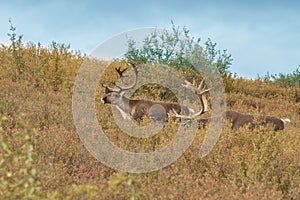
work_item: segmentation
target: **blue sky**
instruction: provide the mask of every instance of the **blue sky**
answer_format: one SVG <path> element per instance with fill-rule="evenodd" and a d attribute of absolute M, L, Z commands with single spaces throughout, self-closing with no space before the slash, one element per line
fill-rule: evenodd
<path fill-rule="evenodd" d="M 144 27 L 171 28 L 171 19 L 177 26 L 185 26 L 189 29 L 192 36 L 199 37 L 204 41 L 208 38 L 217 43 L 217 49 L 227 49 L 232 55 L 234 60 L 231 70 L 241 76 L 251 78 L 255 78 L 258 74 L 263 75 L 268 72 L 272 74 L 293 72 L 300 64 L 300 1 L 240 1 L 236 0 L 222 1 L 173 1 L 169 0 L 161 1 L 139 1 L 135 0 L 121 1 L 35 1 L 31 0 L 25 1 L 15 1 L 1 1 L 0 6 L 0 43 L 8 44 L 9 17 L 17 28 L 17 34 L 23 34 L 23 42 L 41 42 L 45 47 L 53 41 L 70 44 L 72 49 L 77 49 L 88 54 L 99 44 L 109 38 L 121 32 Z"/>

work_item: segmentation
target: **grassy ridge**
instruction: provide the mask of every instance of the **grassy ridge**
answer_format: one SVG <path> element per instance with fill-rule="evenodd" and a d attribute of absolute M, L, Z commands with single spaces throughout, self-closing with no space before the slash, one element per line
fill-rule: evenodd
<path fill-rule="evenodd" d="M 91 155 L 80 142 L 73 123 L 71 106 L 72 100 L 72 87 L 77 72 L 85 57 L 75 52 L 70 51 L 68 46 L 52 43 L 48 48 L 33 44 L 15 47 L 3 45 L 0 49 L 0 121 L 1 125 L 0 134 L 0 199 L 42 199 L 154 199 L 292 199 L 298 199 L 300 192 L 300 104 L 296 100 L 296 87 L 281 87 L 269 81 L 265 82 L 260 80 L 247 80 L 240 78 L 226 78 L 227 99 L 228 109 L 257 114 L 266 114 L 281 117 L 289 117 L 292 121 L 285 130 L 275 133 L 268 128 L 259 127 L 252 131 L 245 128 L 235 131 L 231 131 L 227 122 L 218 142 L 211 153 L 207 157 L 199 159 L 197 153 L 203 141 L 205 130 L 199 130 L 197 136 L 192 145 L 183 156 L 171 165 L 161 170 L 146 174 L 130 174 L 117 172 L 102 164 Z M 96 104 L 99 121 L 103 124 L 107 136 L 120 147 L 133 151 L 149 151 L 152 147 L 161 148 L 173 138 L 172 131 L 177 129 L 178 124 L 170 123 L 167 128 L 155 137 L 148 139 L 134 139 L 121 132 L 115 124 L 106 119 L 112 118 L 110 107 L 101 105 L 99 99 L 102 91 L 98 93 Z M 137 95 L 158 100 L 165 91 L 155 87 Z M 122 63 L 112 63 L 107 71 L 103 81 L 110 81 L 116 78 L 112 69 Z M 194 78 L 192 72 L 182 71 L 189 78 Z"/>

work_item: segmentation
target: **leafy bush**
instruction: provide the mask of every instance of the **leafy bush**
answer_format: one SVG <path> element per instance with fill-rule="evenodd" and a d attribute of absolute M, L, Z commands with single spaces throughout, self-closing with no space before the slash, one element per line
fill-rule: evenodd
<path fill-rule="evenodd" d="M 37 155 L 35 151 L 35 144 L 36 146 L 35 138 L 36 130 L 31 127 L 28 122 L 24 121 L 20 115 L 18 118 L 9 117 L 1 114 L 0 122 L 1 126 L 0 131 L 0 139 L 1 143 L 0 150 L 1 155 L 0 160 L 0 196 L 4 199 L 40 199 L 41 181 L 39 175 L 39 169 L 37 163 Z"/>
<path fill-rule="evenodd" d="M 297 68 L 296 70 L 290 73 L 285 74 L 281 73 L 277 74 L 270 74 L 272 75 L 267 74 L 264 78 L 264 79 L 269 81 L 272 80 L 277 84 L 283 87 L 288 87 L 295 86 L 299 88 L 300 86 L 300 68 Z"/>
<path fill-rule="evenodd" d="M 2 77 L 11 77 L 13 82 L 24 80 L 28 81 L 28 83 L 31 89 L 37 88 L 41 90 L 45 90 L 50 88 L 55 91 L 62 90 L 71 91 L 72 85 L 74 80 L 68 79 L 72 77 L 74 79 L 76 71 L 82 62 L 84 58 L 79 52 L 70 51 L 70 45 L 60 44 L 53 41 L 48 48 L 42 47 L 40 43 L 36 44 L 30 43 L 24 45 L 22 41 L 22 36 L 18 36 L 15 32 L 16 29 L 10 21 L 11 26 L 9 35 L 11 43 L 7 48 L 3 44 L 0 50 L 1 55 L 0 58 L 3 65 L 0 66 L 3 72 L 8 72 L 2 74 Z"/>
<path fill-rule="evenodd" d="M 10 29 L 11 33 L 7 33 L 10 38 L 11 44 L 8 49 L 9 52 L 11 56 L 11 67 L 12 71 L 11 76 L 13 81 L 19 80 L 22 74 L 24 73 L 25 69 L 24 58 L 23 60 L 24 50 L 22 40 L 22 35 L 17 36 L 16 32 L 15 34 L 16 29 L 17 28 L 13 26 L 11 20 L 9 20 L 10 25 Z"/>
<path fill-rule="evenodd" d="M 221 51 L 216 49 L 216 43 L 213 43 L 209 38 L 205 43 L 205 48 L 201 47 L 200 42 L 200 38 L 196 39 L 189 35 L 189 30 L 185 27 L 182 28 L 182 30 L 178 27 L 172 22 L 172 31 L 156 31 L 152 33 L 144 40 L 143 46 L 140 50 L 136 46 L 136 41 L 129 39 L 128 42 L 128 51 L 125 55 L 126 59 L 129 61 L 137 63 L 146 63 L 163 64 L 178 68 L 185 69 L 194 69 L 190 62 L 189 58 L 193 57 L 194 53 L 197 52 L 197 59 L 201 59 L 203 63 L 213 63 L 216 67 L 222 76 L 227 76 L 231 74 L 229 70 L 232 60 L 231 55 L 225 50 Z"/>

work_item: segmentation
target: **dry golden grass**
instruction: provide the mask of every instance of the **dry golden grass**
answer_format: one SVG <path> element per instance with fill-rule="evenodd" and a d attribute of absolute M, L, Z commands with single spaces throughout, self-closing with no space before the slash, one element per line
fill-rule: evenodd
<path fill-rule="evenodd" d="M 240 79 L 230 79 L 230 91 L 227 96 L 228 109 L 257 114 L 265 114 L 281 117 L 289 117 L 292 121 L 284 131 L 274 132 L 265 127 L 259 127 L 251 131 L 245 127 L 235 131 L 231 130 L 227 122 L 218 142 L 209 155 L 203 158 L 197 156 L 205 134 L 205 129 L 200 129 L 190 148 L 177 161 L 161 170 L 145 174 L 133 174 L 118 172 L 100 163 L 83 146 L 75 130 L 72 117 L 72 85 L 83 58 L 77 54 L 66 51 L 60 51 L 29 45 L 23 49 L 24 53 L 22 58 L 25 64 L 22 74 L 15 74 L 14 64 L 11 62 L 9 48 L 0 48 L 0 104 L 1 122 L 0 137 L 1 141 L 0 154 L 0 199 L 109 199 L 300 199 L 300 104 L 295 102 L 295 88 L 283 88 L 270 83 Z M 170 141 L 178 127 L 178 123 L 172 122 L 156 136 L 148 139 L 135 139 L 123 133 L 118 128 L 115 123 L 111 122 L 112 114 L 109 106 L 98 103 L 102 91 L 96 98 L 96 103 L 98 118 L 110 140 L 121 147 L 135 152 L 146 151 L 161 148 Z M 102 80 L 108 82 L 116 78 L 113 68 L 121 63 L 113 63 L 107 71 Z M 136 94 L 155 99 L 160 98 L 159 88 L 146 94 Z M 12 75 L 19 76 L 17 80 L 12 79 Z M 146 118 L 142 123 L 148 123 Z M 188 76 L 193 77 L 189 71 Z"/>

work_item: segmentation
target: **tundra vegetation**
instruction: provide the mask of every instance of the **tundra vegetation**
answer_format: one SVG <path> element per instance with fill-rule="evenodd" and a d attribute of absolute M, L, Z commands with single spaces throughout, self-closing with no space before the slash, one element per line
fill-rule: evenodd
<path fill-rule="evenodd" d="M 72 88 L 77 71 L 85 59 L 89 59 L 96 64 L 103 64 L 102 61 L 93 60 L 78 52 L 70 50 L 70 46 L 54 42 L 46 47 L 39 44 L 30 43 L 24 44 L 21 36 L 17 36 L 15 27 L 11 26 L 10 45 L 1 45 L 0 52 L 0 199 L 300 199 L 300 113 L 299 90 L 295 80 L 299 80 L 299 68 L 287 75 L 273 75 L 250 80 L 242 78 L 230 72 L 231 56 L 225 51 L 215 50 L 216 46 L 210 39 L 204 44 L 203 57 L 215 64 L 222 75 L 227 93 L 227 109 L 259 116 L 266 115 L 291 118 L 291 122 L 282 130 L 275 132 L 271 126 L 259 125 L 251 129 L 245 126 L 232 131 L 230 122 L 226 121 L 225 126 L 217 143 L 211 152 L 204 158 L 198 158 L 198 151 L 204 139 L 206 128 L 199 129 L 194 141 L 190 147 L 176 162 L 160 170 L 144 174 L 134 174 L 118 172 L 104 165 L 93 157 L 82 144 L 73 125 L 71 104 L 72 100 Z M 172 66 L 188 80 L 201 80 L 200 76 L 190 67 L 182 55 L 192 49 L 184 49 L 176 55 L 165 52 L 173 52 L 170 45 L 177 41 L 184 47 L 193 39 L 188 36 L 188 30 L 173 27 L 173 35 L 151 35 L 146 42 L 147 48 L 140 50 L 134 49 L 134 41 L 129 41 L 129 51 L 124 60 L 116 60 L 109 65 L 101 79 L 107 82 L 118 79 L 114 69 L 120 67 L 125 68 L 128 61 L 138 64 L 143 62 L 164 63 Z M 99 82 L 98 92 L 95 99 L 98 118 L 108 138 L 116 145 L 129 151 L 138 152 L 162 148 L 171 141 L 179 125 L 177 121 L 172 121 L 158 134 L 152 137 L 139 139 L 131 137 L 121 131 L 113 120 L 110 105 L 103 105 L 100 100 L 103 94 L 103 88 Z M 138 89 L 134 96 L 141 98 L 154 100 L 176 102 L 176 97 L 166 88 L 162 88 L 156 85 L 147 85 Z M 170 42 L 160 46 L 159 37 Z M 147 124 L 150 120 L 146 118 L 141 120 L 140 125 Z M 180 34 L 187 37 L 185 41 L 179 38 Z"/>

